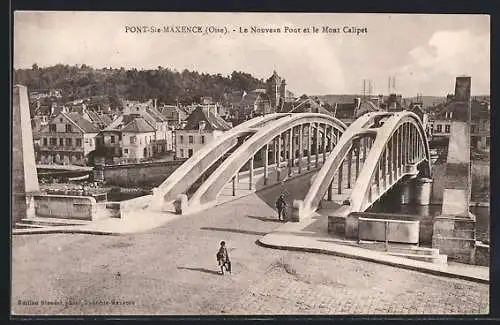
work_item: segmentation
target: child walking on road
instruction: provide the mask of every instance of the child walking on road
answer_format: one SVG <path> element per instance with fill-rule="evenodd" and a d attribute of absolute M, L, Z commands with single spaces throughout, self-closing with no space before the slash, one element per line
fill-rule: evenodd
<path fill-rule="evenodd" d="M 225 241 L 220 242 L 220 246 L 219 250 L 216 255 L 218 263 L 221 269 L 221 273 L 223 276 L 224 272 L 224 268 L 225 268 L 227 272 L 231 273 L 231 262 L 230 262 L 226 246 L 225 245 Z"/>

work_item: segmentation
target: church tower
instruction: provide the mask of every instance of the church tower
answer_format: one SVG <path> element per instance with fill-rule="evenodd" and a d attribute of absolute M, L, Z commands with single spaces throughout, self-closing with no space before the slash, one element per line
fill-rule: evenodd
<path fill-rule="evenodd" d="M 281 104 L 284 100 L 286 91 L 286 85 L 285 80 L 278 75 L 274 70 L 272 75 L 266 82 L 266 93 L 270 101 L 271 109 L 275 112 L 279 110 Z"/>

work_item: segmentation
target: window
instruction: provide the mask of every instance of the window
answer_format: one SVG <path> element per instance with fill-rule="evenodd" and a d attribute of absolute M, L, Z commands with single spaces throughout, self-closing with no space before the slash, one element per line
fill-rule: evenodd
<path fill-rule="evenodd" d="M 192 157 L 193 153 L 193 149 L 189 149 L 188 152 L 188 156 L 191 157 Z"/>
<path fill-rule="evenodd" d="M 118 140 L 121 141 L 122 141 L 122 134 L 119 134 L 118 136 Z"/>
<path fill-rule="evenodd" d="M 450 133 L 451 126 L 449 125 L 445 125 L 445 133 Z"/>
<path fill-rule="evenodd" d="M 68 124 L 66 124 L 65 128 L 66 126 L 66 132 L 71 133 L 72 131 L 72 125 Z"/>
<path fill-rule="evenodd" d="M 179 137 L 179 143 L 183 144 L 182 143 L 184 142 L 184 137 L 185 136 L 181 135 Z"/>
<path fill-rule="evenodd" d="M 471 125 L 471 133 L 475 133 L 476 131 L 476 125 Z"/>
<path fill-rule="evenodd" d="M 63 122 L 63 118 L 61 118 L 59 120 L 61 124 Z"/>
<path fill-rule="evenodd" d="M 440 124 L 438 124 L 436 129 L 436 133 L 441 133 L 442 131 L 442 125 Z"/>
<path fill-rule="evenodd" d="M 60 147 L 64 146 L 64 138 L 60 138 L 59 141 L 59 146 L 62 146 Z"/>
<path fill-rule="evenodd" d="M 110 143 L 113 144 L 115 143 L 115 136 L 111 136 L 110 139 Z"/>
<path fill-rule="evenodd" d="M 56 132 L 56 125 L 54 124 L 49 124 L 49 131 L 52 132 Z"/>
<path fill-rule="evenodd" d="M 66 146 L 72 146 L 72 138 L 67 138 L 66 141 Z"/>
<path fill-rule="evenodd" d="M 93 140 L 91 139 L 89 139 L 90 146 L 93 146 Z"/>
<path fill-rule="evenodd" d="M 124 148 L 126 149 L 123 149 L 123 153 L 126 154 L 128 154 L 128 149 Z"/>
<path fill-rule="evenodd" d="M 184 150 L 182 149 L 180 149 L 180 157 L 183 158 L 184 156 Z"/>
<path fill-rule="evenodd" d="M 54 146 L 57 145 L 57 138 L 50 138 L 50 145 Z"/>
<path fill-rule="evenodd" d="M 189 144 L 193 144 L 194 142 L 194 136 L 190 135 L 189 138 Z"/>
<path fill-rule="evenodd" d="M 86 138 L 84 140 L 86 144 L 89 144 L 89 140 L 90 139 Z"/>
<path fill-rule="evenodd" d="M 202 135 L 200 138 L 201 142 L 200 140 L 201 144 L 205 144 L 205 136 Z"/>
<path fill-rule="evenodd" d="M 82 139 L 76 139 L 76 147 L 81 147 L 82 145 Z"/>
<path fill-rule="evenodd" d="M 136 136 L 130 136 L 130 143 L 132 144 L 136 144 Z"/>
<path fill-rule="evenodd" d="M 489 148 L 490 144 L 490 137 L 486 137 L 486 146 L 488 146 Z"/>
<path fill-rule="evenodd" d="M 47 142 L 48 144 L 47 138 L 43 138 L 43 145 L 46 146 L 47 146 Z"/>

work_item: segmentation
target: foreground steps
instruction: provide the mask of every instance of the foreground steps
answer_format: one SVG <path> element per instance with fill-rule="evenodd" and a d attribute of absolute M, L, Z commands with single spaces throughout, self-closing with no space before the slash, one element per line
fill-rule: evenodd
<path fill-rule="evenodd" d="M 440 254 L 438 248 L 432 248 L 422 247 L 415 245 L 400 244 L 390 243 L 386 251 L 385 243 L 381 242 L 364 241 L 360 241 L 359 246 L 363 248 L 386 252 L 388 255 L 407 258 L 410 259 L 427 262 L 438 264 L 447 264 L 447 255 Z"/>
<path fill-rule="evenodd" d="M 91 221 L 67 219 L 53 218 L 35 217 L 33 218 L 25 218 L 16 224 L 17 227 L 26 229 L 29 228 L 39 228 L 59 226 L 70 226 L 87 225 L 91 223 Z"/>

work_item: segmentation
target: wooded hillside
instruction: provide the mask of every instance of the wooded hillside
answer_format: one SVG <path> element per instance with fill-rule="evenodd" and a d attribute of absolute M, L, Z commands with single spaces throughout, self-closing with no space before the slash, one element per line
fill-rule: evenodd
<path fill-rule="evenodd" d="M 260 80 L 245 72 L 235 71 L 229 76 L 224 76 L 220 74 L 208 74 L 185 70 L 181 72 L 161 67 L 155 70 L 119 69 L 106 68 L 102 69 L 95 69 L 86 65 L 72 66 L 59 64 L 51 67 L 41 68 L 34 64 L 31 69 L 19 69 L 14 71 L 14 84 L 22 84 L 28 87 L 29 91 L 45 91 L 51 89 L 61 89 L 65 100 L 71 100 L 93 96 L 107 95 L 113 98 L 124 98 L 130 100 L 145 100 L 153 98 L 157 98 L 160 103 L 174 104 L 177 100 L 181 103 L 186 105 L 199 101 L 200 97 L 209 96 L 216 100 L 221 100 L 225 92 L 244 90 L 248 91 L 259 88 L 265 88 L 264 80 Z"/>

